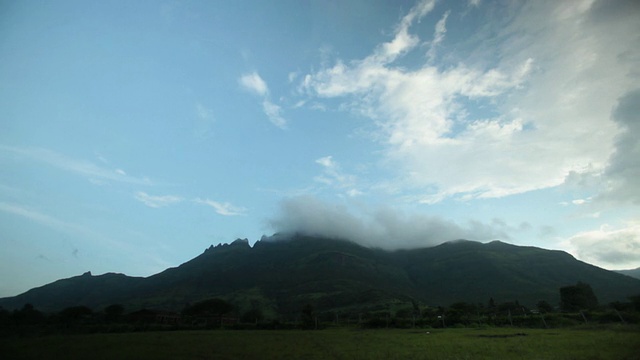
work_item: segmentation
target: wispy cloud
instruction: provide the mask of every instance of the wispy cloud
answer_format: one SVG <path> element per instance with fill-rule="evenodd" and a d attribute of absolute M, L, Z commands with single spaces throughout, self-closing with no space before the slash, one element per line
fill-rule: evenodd
<path fill-rule="evenodd" d="M 281 116 L 282 110 L 280 106 L 275 104 L 270 101 L 265 99 L 263 102 L 263 110 L 272 123 L 278 127 L 283 129 L 286 128 L 287 121 Z"/>
<path fill-rule="evenodd" d="M 434 9 L 433 2 L 425 1 L 413 8 L 399 23 L 391 41 L 378 45 L 369 56 L 359 59 L 337 59 L 334 64 L 306 75 L 301 85 L 312 102 L 314 98 L 334 98 L 343 100 L 340 109 L 357 112 L 371 119 L 378 127 L 376 135 L 383 147 L 383 156 L 395 184 L 419 201 L 430 203 L 453 197 L 465 199 L 500 197 L 562 185 L 570 173 L 603 172 L 615 147 L 615 139 L 620 129 L 611 119 L 611 111 L 619 98 L 638 85 L 632 79 L 640 57 L 640 49 L 626 34 L 640 32 L 640 25 L 630 17 L 615 19 L 596 16 L 587 3 L 537 2 L 526 7 L 515 4 L 490 16 L 505 18 L 477 30 L 472 41 L 445 46 L 443 40 L 448 22 L 463 20 L 443 12 L 433 31 L 432 48 L 457 61 L 435 66 L 428 55 L 420 66 L 408 67 L 397 60 L 416 49 L 421 39 L 411 32 L 412 25 Z"/>
<path fill-rule="evenodd" d="M 481 3 L 481 0 L 469 0 L 468 2 L 468 6 L 471 7 L 479 7 Z"/>
<path fill-rule="evenodd" d="M 404 16 L 396 28 L 395 35 L 392 41 L 384 43 L 377 47 L 373 55 L 366 60 L 372 63 L 384 64 L 392 62 L 402 55 L 414 48 L 419 44 L 419 37 L 409 33 L 409 29 L 413 23 L 419 20 L 434 9 L 435 0 L 425 0 L 418 3 Z"/>
<path fill-rule="evenodd" d="M 235 216 L 244 215 L 248 209 L 233 205 L 227 202 L 220 202 L 208 199 L 195 198 L 197 199 L 192 200 L 196 203 L 209 206 L 213 208 L 218 215 L 229 216 Z"/>
<path fill-rule="evenodd" d="M 147 206 L 154 208 L 159 208 L 178 203 L 183 201 L 183 198 L 178 196 L 170 195 L 156 196 L 150 195 L 144 192 L 137 192 L 134 196 L 136 200 L 137 200 L 143 203 Z"/>
<path fill-rule="evenodd" d="M 344 191 L 346 195 L 352 197 L 362 195 L 362 191 L 356 188 L 357 179 L 355 175 L 348 174 L 343 171 L 338 163 L 334 160 L 332 156 L 326 156 L 315 160 L 317 164 L 321 165 L 323 170 L 321 175 L 315 177 L 315 181 L 319 182 L 326 185 L 331 186 Z"/>
<path fill-rule="evenodd" d="M 282 129 L 286 129 L 287 121 L 282 116 L 282 108 L 270 100 L 269 89 L 266 83 L 256 71 L 251 73 L 242 75 L 237 82 L 246 90 L 262 97 L 262 107 L 265 114 L 274 125 Z"/>
<path fill-rule="evenodd" d="M 10 154 L 23 159 L 41 162 L 54 167 L 85 177 L 95 183 L 101 183 L 105 181 L 110 181 L 141 185 L 152 185 L 151 179 L 146 178 L 141 178 L 128 175 L 124 170 L 116 168 L 114 169 L 101 166 L 89 161 L 69 157 L 48 149 L 29 147 L 28 148 L 0 145 L 0 151 Z"/>
<path fill-rule="evenodd" d="M 444 39 L 446 32 L 446 21 L 451 11 L 447 11 L 437 23 L 435 27 L 435 30 L 432 42 L 431 43 L 427 55 L 430 61 L 434 61 L 436 56 L 437 47 Z"/>
<path fill-rule="evenodd" d="M 57 231 L 76 236 L 87 241 L 96 241 L 106 246 L 122 248 L 123 244 L 112 240 L 105 236 L 96 232 L 93 230 L 81 225 L 60 219 L 56 217 L 20 204 L 0 202 L 0 211 L 22 217 L 29 220 Z"/>
<path fill-rule="evenodd" d="M 205 198 L 194 198 L 190 200 L 178 195 L 150 195 L 145 192 L 139 191 L 134 194 L 134 198 L 149 207 L 154 208 L 158 208 L 170 206 L 185 202 L 196 204 L 205 205 L 213 208 L 217 214 L 225 216 L 235 216 L 244 215 L 247 210 L 246 208 L 234 205 L 228 202 L 221 202 Z"/>

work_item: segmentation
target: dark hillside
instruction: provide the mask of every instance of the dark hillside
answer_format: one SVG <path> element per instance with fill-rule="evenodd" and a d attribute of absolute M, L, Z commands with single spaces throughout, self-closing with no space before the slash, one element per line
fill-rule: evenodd
<path fill-rule="evenodd" d="M 502 302 L 518 300 L 521 304 L 533 306 L 542 299 L 552 304 L 559 303 L 559 287 L 583 282 L 590 284 L 602 304 L 617 300 L 626 301 L 628 296 L 640 294 L 640 280 L 602 269 L 577 260 L 565 252 L 511 245 L 497 241 L 485 244 L 469 241 L 448 242 L 435 247 L 391 252 L 364 247 L 348 241 L 297 235 L 275 235 L 263 238 L 251 248 L 246 240 L 237 240 L 232 243 L 209 248 L 202 254 L 183 264 L 147 278 L 134 278 L 119 274 L 85 275 L 57 281 L 14 297 L 0 299 L 0 306 L 11 310 L 28 303 L 46 311 L 58 310 L 69 306 L 86 305 L 95 308 L 115 303 L 124 304 L 128 309 L 153 308 L 179 311 L 187 304 L 213 297 L 228 298 L 246 309 L 258 306 L 273 314 L 297 314 L 305 304 L 311 304 L 318 310 L 377 309 L 394 302 L 445 305 L 460 301 L 486 304 L 489 298 Z"/>

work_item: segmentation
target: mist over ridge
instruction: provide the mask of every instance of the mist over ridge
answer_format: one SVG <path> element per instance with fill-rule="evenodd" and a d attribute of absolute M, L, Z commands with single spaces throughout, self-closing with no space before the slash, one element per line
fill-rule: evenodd
<path fill-rule="evenodd" d="M 501 229 L 476 221 L 468 221 L 462 224 L 435 216 L 412 213 L 408 214 L 386 206 L 371 208 L 350 209 L 345 206 L 328 203 L 311 196 L 301 196 L 287 199 L 281 203 L 280 212 L 277 216 L 269 220 L 269 223 L 277 233 L 288 234 L 296 234 L 348 240 L 367 247 L 373 247 L 388 250 L 411 249 L 435 246 L 445 242 L 463 239 L 482 242 L 494 240 L 509 240 L 509 235 Z"/>

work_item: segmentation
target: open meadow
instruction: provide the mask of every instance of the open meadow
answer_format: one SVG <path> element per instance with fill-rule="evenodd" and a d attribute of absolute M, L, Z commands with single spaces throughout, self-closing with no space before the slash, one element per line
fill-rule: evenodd
<path fill-rule="evenodd" d="M 245 330 L 175 331 L 102 334 L 60 335 L 21 338 L 13 337 L 0 339 L 0 359 L 173 359 L 523 359 L 640 359 L 640 332 L 638 328 L 620 326 L 601 329 L 518 329 L 514 328 L 462 329 L 395 329 L 365 330 L 348 328 L 328 329 L 316 331 L 288 330 Z"/>

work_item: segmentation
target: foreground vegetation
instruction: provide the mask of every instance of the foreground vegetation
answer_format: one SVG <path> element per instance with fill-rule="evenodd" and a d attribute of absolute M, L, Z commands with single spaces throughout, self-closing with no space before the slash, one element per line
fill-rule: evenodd
<path fill-rule="evenodd" d="M 124 306 L 115 303 L 99 311 L 83 306 L 72 306 L 55 313 L 43 313 L 27 303 L 20 309 L 9 311 L 0 308 L 0 359 L 234 359 L 238 358 L 343 359 L 640 359 L 640 296 L 631 297 L 629 302 L 617 302 L 604 306 L 599 305 L 589 285 L 580 283 L 561 288 L 561 303 L 559 309 L 541 300 L 534 309 L 527 308 L 517 301 L 498 303 L 491 298 L 487 305 L 458 302 L 445 307 L 429 307 L 413 301 L 383 301 L 376 307 L 319 309 L 308 303 L 297 312 L 285 314 L 270 313 L 257 302 L 230 301 L 219 298 L 211 298 L 186 306 L 180 313 L 160 310 L 143 309 L 126 312 Z"/>
<path fill-rule="evenodd" d="M 526 329 L 504 328 L 466 329 L 386 329 L 336 328 L 316 331 L 288 330 L 255 330 L 235 331 L 231 330 L 177 331 L 99 334 L 53 335 L 40 337 L 0 338 L 0 358 L 7 359 L 172 359 L 341 359 L 616 359 L 640 359 L 640 327 L 617 325 L 597 328 L 576 327 L 569 329 Z"/>

